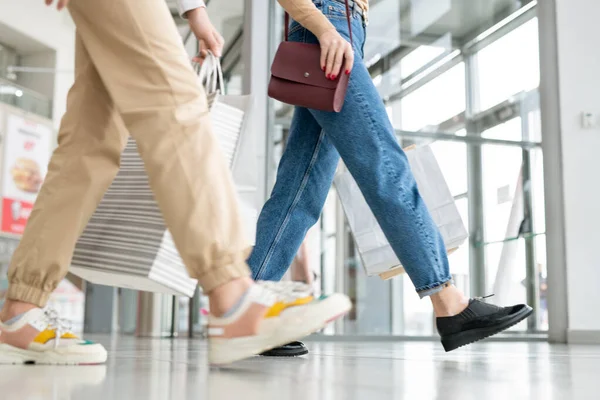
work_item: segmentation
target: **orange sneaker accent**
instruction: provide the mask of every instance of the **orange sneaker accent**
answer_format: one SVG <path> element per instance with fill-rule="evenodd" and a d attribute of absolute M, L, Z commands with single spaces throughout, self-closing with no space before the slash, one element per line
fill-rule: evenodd
<path fill-rule="evenodd" d="M 273 305 L 267 312 L 264 318 L 270 318 L 279 316 L 284 310 L 291 307 L 304 305 L 309 303 L 314 300 L 314 296 L 308 296 L 306 297 L 298 298 L 293 301 L 288 303 L 284 302 L 278 302 Z"/>
<path fill-rule="evenodd" d="M 41 344 L 45 344 L 49 341 L 55 339 L 56 339 L 56 331 L 54 330 L 47 329 L 43 331 L 33 340 L 33 342 Z M 71 333 L 66 333 L 61 336 L 61 339 L 77 339 L 79 338 L 75 335 Z"/>

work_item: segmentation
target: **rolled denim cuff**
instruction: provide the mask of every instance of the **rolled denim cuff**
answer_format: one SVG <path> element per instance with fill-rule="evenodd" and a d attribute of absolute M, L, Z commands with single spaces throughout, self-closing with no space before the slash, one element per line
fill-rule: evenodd
<path fill-rule="evenodd" d="M 425 287 L 417 289 L 417 292 L 421 299 L 425 297 L 431 296 L 439 292 L 445 288 L 453 284 L 453 281 L 450 277 L 448 280 L 441 283 L 436 283 L 432 285 Z"/>
<path fill-rule="evenodd" d="M 206 7 L 206 3 L 202 0 L 178 0 L 177 2 L 180 15 L 183 18 L 187 18 L 186 16 L 187 12 L 197 8 Z"/>

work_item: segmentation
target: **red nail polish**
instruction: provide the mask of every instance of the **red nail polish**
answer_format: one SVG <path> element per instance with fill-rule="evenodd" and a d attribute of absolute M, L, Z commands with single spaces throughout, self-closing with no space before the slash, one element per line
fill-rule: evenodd
<path fill-rule="evenodd" d="M 332 80 L 335 80 L 336 79 L 336 75 L 332 75 Z"/>
<path fill-rule="evenodd" d="M 323 66 L 322 69 L 324 72 L 326 70 L 325 66 Z"/>
<path fill-rule="evenodd" d="M 350 70 L 346 70 L 346 74 L 349 75 L 350 74 Z"/>
<path fill-rule="evenodd" d="M 327 79 L 330 79 L 331 76 L 332 75 L 328 74 L 326 75 Z"/>

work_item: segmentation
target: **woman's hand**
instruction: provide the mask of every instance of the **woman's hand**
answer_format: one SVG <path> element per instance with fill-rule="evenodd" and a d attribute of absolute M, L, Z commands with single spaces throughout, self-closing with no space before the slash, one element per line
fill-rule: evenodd
<path fill-rule="evenodd" d="M 193 62 L 202 63 L 203 59 L 207 56 L 209 50 L 215 57 L 221 57 L 224 44 L 224 39 L 211 23 L 206 8 L 202 7 L 189 11 L 187 14 L 188 22 L 192 31 L 200 43 L 200 52 L 199 56 L 193 58 Z"/>
<path fill-rule="evenodd" d="M 342 66 L 344 73 L 349 74 L 352 69 L 354 61 L 354 52 L 351 44 L 346 40 L 335 30 L 331 29 L 326 31 L 318 38 L 321 49 L 321 67 L 325 73 L 328 79 L 335 80 L 342 72 Z"/>
<path fill-rule="evenodd" d="M 66 7 L 68 5 L 69 1 L 70 0 L 58 0 L 57 4 L 57 8 L 59 11 Z M 48 6 L 52 5 L 52 4 L 54 0 L 45 0 L 45 4 Z"/>

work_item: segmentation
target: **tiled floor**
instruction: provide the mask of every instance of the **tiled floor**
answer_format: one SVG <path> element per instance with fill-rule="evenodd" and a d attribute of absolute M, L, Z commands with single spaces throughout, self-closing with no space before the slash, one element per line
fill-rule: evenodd
<path fill-rule="evenodd" d="M 206 366 L 206 344 L 199 340 L 140 340 L 126 337 L 102 340 L 111 350 L 108 366 L 76 367 L 0 366 L 0 399 L 21 400 L 157 400 L 216 399 L 265 400 L 276 399 L 371 400 L 390 399 L 513 400 L 528 399 L 561 400 L 600 399 L 600 346 L 552 346 L 542 343 L 492 343 L 480 344 L 448 354 L 443 353 L 437 343 L 309 343 L 311 354 L 307 357 L 292 359 L 277 359 L 255 358 L 222 369 L 211 369 Z"/>

